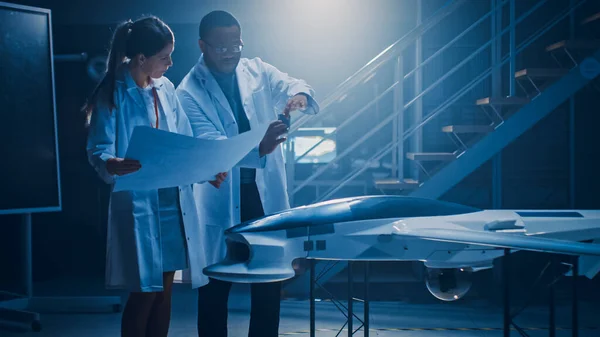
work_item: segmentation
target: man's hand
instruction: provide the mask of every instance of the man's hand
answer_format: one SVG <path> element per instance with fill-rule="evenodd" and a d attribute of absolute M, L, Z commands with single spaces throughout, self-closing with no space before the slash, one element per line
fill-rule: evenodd
<path fill-rule="evenodd" d="M 259 145 L 259 153 L 260 157 L 262 157 L 273 152 L 277 147 L 280 144 L 286 141 L 286 137 L 278 138 L 287 132 L 287 127 L 282 121 L 278 120 L 273 122 L 272 122 L 267 130 L 265 135 Z"/>
<path fill-rule="evenodd" d="M 210 181 L 208 182 L 216 188 L 219 189 L 222 182 L 226 179 L 227 175 L 227 172 L 223 172 L 216 175 L 216 179 L 212 181 Z"/>
<path fill-rule="evenodd" d="M 302 110 L 306 109 L 308 105 L 308 101 L 306 96 L 303 94 L 298 94 L 288 100 L 287 104 L 282 113 L 287 118 L 291 117 L 290 116 L 290 112 L 297 109 Z"/>
<path fill-rule="evenodd" d="M 120 176 L 132 173 L 138 171 L 141 167 L 140 162 L 136 160 L 119 158 L 111 158 L 106 161 L 106 169 L 108 173 L 112 175 L 116 175 Z"/>

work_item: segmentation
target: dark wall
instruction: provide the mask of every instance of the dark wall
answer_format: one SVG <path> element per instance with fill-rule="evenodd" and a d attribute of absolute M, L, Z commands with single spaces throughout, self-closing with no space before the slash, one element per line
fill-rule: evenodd
<path fill-rule="evenodd" d="M 172 2 L 139 0 L 123 2 L 112 0 L 97 2 L 87 0 L 61 1 L 26 0 L 16 2 L 52 9 L 58 53 L 78 52 L 89 52 L 91 56 L 104 53 L 110 37 L 110 31 L 117 23 L 127 19 L 135 19 L 143 15 L 156 15 L 172 26 L 176 39 L 176 49 L 174 53 L 174 67 L 166 74 L 176 85 L 197 59 L 200 53 L 197 46 L 198 26 L 202 16 L 215 9 L 230 10 L 242 24 L 242 36 L 246 46 L 243 56 L 250 57 L 258 56 L 292 75 L 305 79 L 315 87 L 318 97 L 322 98 L 341 82 L 401 36 L 415 24 L 415 0 L 376 0 L 368 2 L 357 0 L 346 1 L 340 0 L 277 1 L 273 0 L 233 1 L 195 1 L 187 0 Z"/>

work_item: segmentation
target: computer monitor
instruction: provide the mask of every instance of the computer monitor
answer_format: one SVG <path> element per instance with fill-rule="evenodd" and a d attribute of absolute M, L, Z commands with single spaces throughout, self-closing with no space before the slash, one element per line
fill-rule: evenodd
<path fill-rule="evenodd" d="M 61 205 L 60 172 L 59 165 L 53 59 L 51 16 L 50 10 L 0 2 L 0 143 L 0 214 L 26 214 L 30 213 L 60 211 Z"/>

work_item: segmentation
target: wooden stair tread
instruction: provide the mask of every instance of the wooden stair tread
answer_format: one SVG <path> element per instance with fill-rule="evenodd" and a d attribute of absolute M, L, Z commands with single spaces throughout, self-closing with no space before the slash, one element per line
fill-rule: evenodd
<path fill-rule="evenodd" d="M 376 179 L 374 182 L 377 188 L 382 189 L 398 190 L 409 189 L 415 189 L 419 187 L 419 182 L 413 179 L 403 179 L 401 180 L 397 178 L 387 178 L 383 179 Z"/>
<path fill-rule="evenodd" d="M 556 78 L 561 77 L 565 75 L 569 72 L 569 69 L 559 68 L 527 68 L 516 72 L 515 74 L 515 78 L 529 77 L 534 78 Z"/>
<path fill-rule="evenodd" d="M 456 154 L 449 152 L 424 152 L 422 153 L 407 153 L 406 156 L 408 159 L 418 161 L 448 161 L 456 159 Z"/>
<path fill-rule="evenodd" d="M 449 133 L 488 133 L 493 131 L 494 127 L 491 125 L 450 125 L 442 127 L 442 132 Z"/>
<path fill-rule="evenodd" d="M 563 40 L 558 42 L 557 42 L 546 47 L 546 51 L 548 52 L 556 50 L 563 48 L 575 49 L 594 50 L 600 48 L 600 40 Z"/>
<path fill-rule="evenodd" d="M 599 19 L 600 19 L 600 12 L 598 12 L 588 17 L 583 20 L 582 19 L 581 25 L 584 25 L 590 23 Z"/>
<path fill-rule="evenodd" d="M 500 97 L 496 98 L 488 97 L 480 99 L 476 101 L 476 105 L 524 105 L 530 102 L 529 98 L 512 96 L 513 97 Z"/>

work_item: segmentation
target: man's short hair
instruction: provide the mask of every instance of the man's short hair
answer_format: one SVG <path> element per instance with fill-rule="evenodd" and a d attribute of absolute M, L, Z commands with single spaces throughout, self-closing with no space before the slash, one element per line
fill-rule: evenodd
<path fill-rule="evenodd" d="M 204 40 L 210 33 L 214 28 L 221 27 L 227 27 L 236 26 L 241 29 L 241 27 L 237 19 L 230 13 L 225 11 L 217 10 L 218 11 L 213 11 L 203 17 L 200 23 L 199 30 L 199 35 L 200 39 Z"/>

